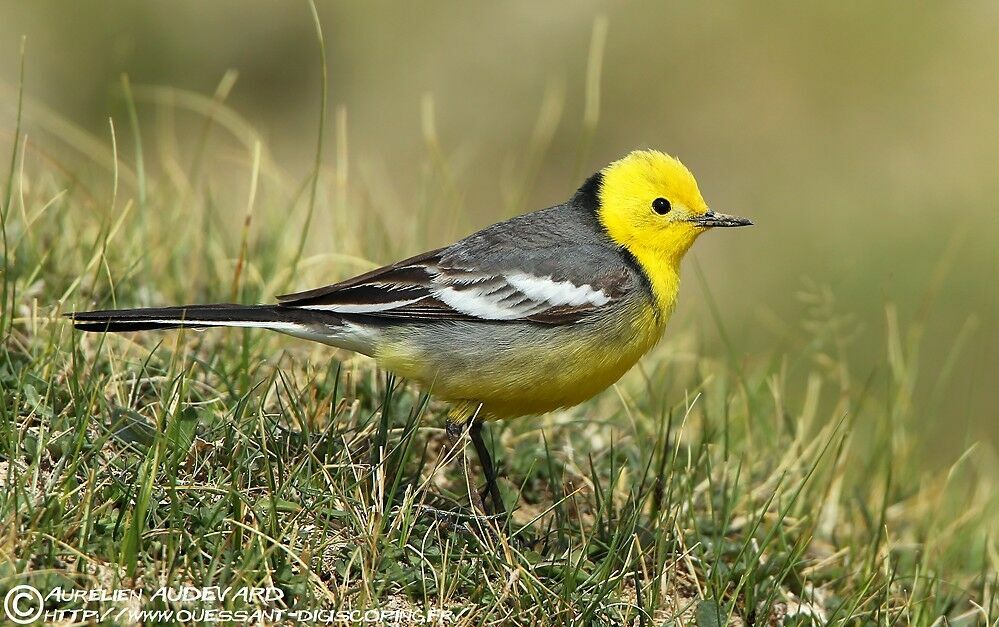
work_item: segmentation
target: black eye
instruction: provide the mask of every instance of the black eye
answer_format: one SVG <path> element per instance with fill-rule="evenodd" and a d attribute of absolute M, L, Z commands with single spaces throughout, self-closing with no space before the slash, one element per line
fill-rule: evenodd
<path fill-rule="evenodd" d="M 660 197 L 653 200 L 652 207 L 655 212 L 660 215 L 664 215 L 668 213 L 671 209 L 671 205 L 669 201 L 664 198 Z"/>

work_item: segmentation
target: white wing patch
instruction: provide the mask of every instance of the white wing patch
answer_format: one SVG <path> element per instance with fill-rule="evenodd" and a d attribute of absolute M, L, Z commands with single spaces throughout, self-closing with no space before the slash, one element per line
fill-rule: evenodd
<path fill-rule="evenodd" d="M 607 304 L 610 299 L 602 290 L 595 290 L 589 285 L 578 286 L 568 281 L 555 281 L 550 277 L 537 277 L 522 273 L 515 273 L 505 277 L 508 283 L 528 297 L 534 300 L 547 302 L 551 306 L 567 305 L 578 306 L 586 304 L 600 306 Z"/>
<path fill-rule="evenodd" d="M 547 306 L 531 302 L 525 303 L 517 303 L 510 305 L 504 304 L 497 296 L 495 288 L 474 288 L 459 290 L 449 287 L 434 291 L 434 294 L 439 300 L 458 312 L 478 318 L 488 320 L 514 320 L 548 308 Z"/>
<path fill-rule="evenodd" d="M 448 285 L 436 288 L 431 293 L 439 300 L 459 312 L 486 320 L 511 320 L 527 317 L 557 306 L 606 305 L 611 299 L 601 290 L 596 290 L 588 285 L 578 286 L 568 281 L 556 281 L 549 277 L 538 277 L 524 273 L 515 273 L 483 280 L 481 285 L 462 281 L 463 286 L 460 290 Z M 441 283 L 436 276 L 434 283 Z"/>
<path fill-rule="evenodd" d="M 524 320 L 555 309 L 560 316 L 566 310 L 588 311 L 609 304 L 613 299 L 610 294 L 589 284 L 578 285 L 568 280 L 556 280 L 551 276 L 538 276 L 522 271 L 495 273 L 466 268 L 416 264 L 394 268 L 395 277 L 382 277 L 342 288 L 321 296 L 311 304 L 292 304 L 301 308 L 349 315 L 361 314 L 432 319 L 447 319 L 455 314 L 485 320 Z"/>

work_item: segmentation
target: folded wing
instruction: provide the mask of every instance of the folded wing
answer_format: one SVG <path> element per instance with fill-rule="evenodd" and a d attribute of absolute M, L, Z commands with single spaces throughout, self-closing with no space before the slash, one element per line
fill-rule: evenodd
<path fill-rule="evenodd" d="M 580 264 L 577 272 L 551 271 L 553 264 L 532 263 L 530 258 L 521 259 L 522 263 L 490 263 L 490 256 L 484 255 L 478 259 L 467 251 L 450 248 L 432 251 L 327 287 L 278 297 L 282 306 L 333 312 L 338 314 L 404 320 L 527 321 L 549 325 L 570 324 L 582 320 L 623 297 L 631 277 L 621 264 Z M 540 254 L 557 255 L 560 251 L 550 250 Z"/>

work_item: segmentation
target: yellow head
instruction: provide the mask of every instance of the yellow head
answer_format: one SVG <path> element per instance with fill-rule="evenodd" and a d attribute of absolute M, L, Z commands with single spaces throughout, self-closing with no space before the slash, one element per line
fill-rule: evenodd
<path fill-rule="evenodd" d="M 647 266 L 655 259 L 675 267 L 697 237 L 709 228 L 719 226 L 741 226 L 751 224 L 749 220 L 712 212 L 705 202 L 691 173 L 680 161 L 661 152 L 652 150 L 635 151 L 603 168 L 599 195 L 598 217 L 610 237 L 637 257 Z"/>

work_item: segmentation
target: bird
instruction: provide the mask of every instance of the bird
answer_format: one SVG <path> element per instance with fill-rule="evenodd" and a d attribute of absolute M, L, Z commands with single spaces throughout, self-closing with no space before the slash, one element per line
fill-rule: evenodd
<path fill-rule="evenodd" d="M 714 212 L 706 203 L 689 168 L 663 151 L 635 150 L 595 172 L 565 202 L 493 224 L 458 241 L 324 287 L 278 296 L 275 305 L 207 304 L 67 313 L 77 329 L 94 332 L 125 332 L 176 328 L 246 327 L 267 329 L 371 356 L 380 368 L 420 383 L 450 405 L 445 422 L 448 439 L 457 439 L 467 428 L 481 464 L 493 510 L 505 513 L 492 462 L 481 433 L 482 422 L 539 414 L 580 404 L 613 384 L 661 339 L 678 299 L 681 261 L 698 236 L 713 228 L 751 226 L 751 219 Z"/>

